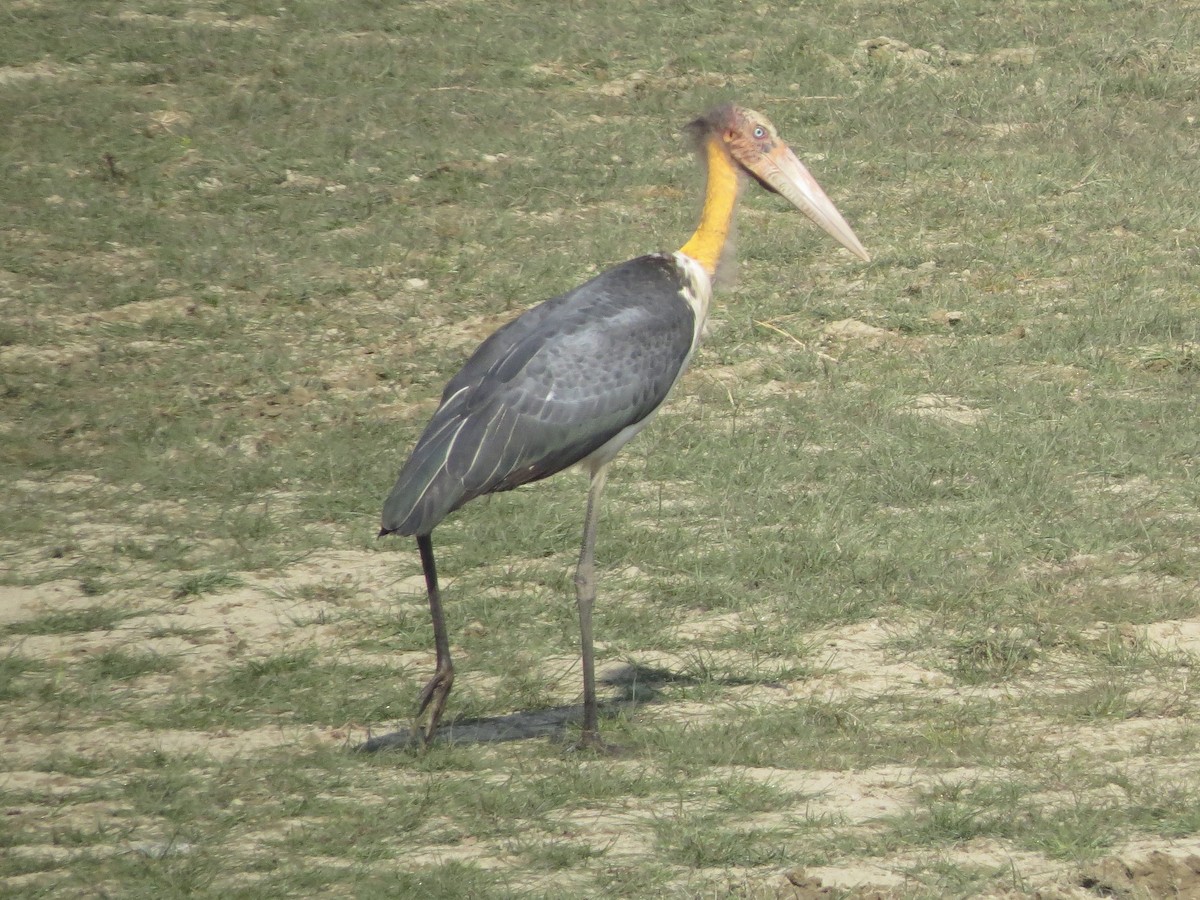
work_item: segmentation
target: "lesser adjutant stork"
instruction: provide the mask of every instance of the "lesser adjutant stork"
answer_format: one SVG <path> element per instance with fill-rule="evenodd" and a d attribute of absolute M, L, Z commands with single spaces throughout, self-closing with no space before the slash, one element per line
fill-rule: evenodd
<path fill-rule="evenodd" d="M 856 256 L 869 261 L 867 252 L 826 194 L 762 114 L 733 105 L 719 106 L 689 125 L 708 175 L 699 227 L 679 251 L 641 256 L 614 267 L 569 292 L 532 307 L 487 338 L 446 386 L 441 401 L 384 503 L 381 534 L 416 535 L 431 610 L 436 649 L 436 671 L 420 693 L 417 717 L 429 710 L 422 739 L 431 740 L 452 687 L 454 675 L 430 532 L 451 512 L 482 495 L 509 490 L 579 464 L 591 477 L 581 547 L 575 578 L 582 650 L 583 696 L 582 746 L 599 746 L 591 616 L 595 597 L 594 551 L 599 502 L 609 465 L 620 449 L 652 420 L 687 367 L 699 342 L 713 291 L 712 283 L 729 238 L 740 188 L 750 179 L 783 196 Z"/>

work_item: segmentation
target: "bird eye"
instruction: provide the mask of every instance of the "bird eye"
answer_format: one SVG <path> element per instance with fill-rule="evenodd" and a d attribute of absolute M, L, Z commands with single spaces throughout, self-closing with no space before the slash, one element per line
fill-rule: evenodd
<path fill-rule="evenodd" d="M 765 129 L 761 126 L 756 126 L 753 131 L 753 137 L 757 139 L 761 139 L 765 137 L 766 133 Z"/>

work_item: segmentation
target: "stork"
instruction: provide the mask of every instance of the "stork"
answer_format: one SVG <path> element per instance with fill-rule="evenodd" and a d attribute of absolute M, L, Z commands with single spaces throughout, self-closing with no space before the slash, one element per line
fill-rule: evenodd
<path fill-rule="evenodd" d="M 441 402 L 416 444 L 384 505 L 380 535 L 416 536 L 430 608 L 436 648 L 436 670 L 419 695 L 416 722 L 428 711 L 422 735 L 424 745 L 432 741 L 455 676 L 430 535 L 449 514 L 476 497 L 516 488 L 578 465 L 590 476 L 581 547 L 574 580 L 580 627 L 583 692 L 581 747 L 600 748 L 591 615 L 596 595 L 595 546 L 600 499 L 610 463 L 621 448 L 651 422 L 688 366 L 700 340 L 713 291 L 713 280 L 727 246 L 740 190 L 752 178 L 768 190 L 780 194 L 857 257 L 869 262 L 866 250 L 819 185 L 763 114 L 731 104 L 719 106 L 689 125 L 707 174 L 700 224 L 678 252 L 648 254 L 617 265 L 568 292 L 529 309 L 485 339 L 445 387 Z"/>

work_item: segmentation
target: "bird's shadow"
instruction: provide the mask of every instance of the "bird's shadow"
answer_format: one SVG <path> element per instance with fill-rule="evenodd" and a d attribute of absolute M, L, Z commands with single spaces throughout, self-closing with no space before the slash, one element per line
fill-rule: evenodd
<path fill-rule="evenodd" d="M 432 740 L 436 744 L 466 744 L 497 743 L 545 737 L 566 743 L 570 740 L 570 729 L 583 721 L 582 704 L 516 712 L 499 716 L 454 719 L 441 723 Z M 718 684 L 736 686 L 763 683 L 762 679 L 681 673 L 655 667 L 628 664 L 610 672 L 597 682 L 619 689 L 617 695 L 598 703 L 598 714 L 603 719 L 614 718 L 624 711 L 645 705 L 665 702 L 665 688 L 670 685 Z M 424 746 L 420 729 L 407 727 L 397 731 L 370 737 L 363 743 L 354 748 L 355 752 L 370 753 L 393 750 L 414 750 Z"/>

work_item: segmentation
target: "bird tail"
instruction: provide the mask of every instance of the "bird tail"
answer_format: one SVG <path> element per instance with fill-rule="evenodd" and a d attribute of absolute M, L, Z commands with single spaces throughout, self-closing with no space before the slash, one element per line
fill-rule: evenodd
<path fill-rule="evenodd" d="M 456 441 L 465 423 L 462 419 L 451 419 L 427 430 L 421 438 L 399 473 L 397 480 L 384 505 L 380 534 L 427 535 L 447 515 L 461 503 L 463 485 L 449 473 L 447 464 Z"/>

